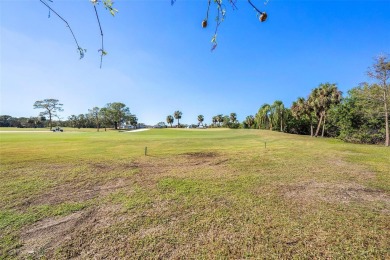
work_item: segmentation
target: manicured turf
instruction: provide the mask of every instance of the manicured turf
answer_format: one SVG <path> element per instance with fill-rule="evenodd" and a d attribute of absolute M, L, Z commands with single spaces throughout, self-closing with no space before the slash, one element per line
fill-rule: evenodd
<path fill-rule="evenodd" d="M 68 258 L 72 257 L 87 258 L 293 258 L 390 258 L 390 149 L 379 146 L 348 144 L 337 140 L 306 137 L 261 130 L 191 129 L 156 129 L 134 133 L 111 131 L 67 129 L 62 133 L 45 132 L 41 133 L 31 132 L 6 133 L 0 131 L 1 158 L 0 187 L 0 240 L 1 258 Z"/>

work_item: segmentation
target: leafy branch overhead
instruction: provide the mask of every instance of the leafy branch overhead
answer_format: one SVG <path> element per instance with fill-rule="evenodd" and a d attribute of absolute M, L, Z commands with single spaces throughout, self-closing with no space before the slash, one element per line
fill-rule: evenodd
<path fill-rule="evenodd" d="M 211 40 L 212 46 L 211 50 L 214 50 L 218 46 L 217 40 L 218 30 L 221 23 L 225 20 L 226 14 L 226 6 L 224 5 L 222 0 L 207 0 L 207 7 L 206 16 L 202 23 L 202 27 L 205 28 L 208 26 L 210 7 L 213 2 L 216 8 L 216 13 L 215 22 L 216 22 L 214 34 Z M 98 12 L 96 6 L 102 3 L 105 9 L 109 11 L 112 16 L 115 16 L 118 11 L 114 6 L 114 1 L 110 0 L 88 0 L 92 3 L 99 28 L 101 36 L 101 47 L 98 51 L 101 56 L 100 65 L 100 69 L 102 66 L 103 56 L 108 55 L 104 47 L 104 37 L 102 27 L 100 21 Z M 86 49 L 82 48 L 79 44 L 75 35 L 67 20 L 56 11 L 47 3 L 49 2 L 53 3 L 53 0 L 38 0 L 49 9 L 49 19 L 51 11 L 52 12 L 65 23 L 71 33 L 73 38 L 75 42 L 81 59 L 85 56 Z M 268 15 L 255 6 L 251 0 L 248 0 L 248 2 L 254 9 L 259 20 L 262 22 L 266 21 Z M 229 4 L 234 11 L 238 9 L 236 5 L 237 0 L 227 0 Z M 171 0 L 171 5 L 173 5 L 177 0 Z M 263 4 L 267 4 L 269 0 L 265 0 L 267 1 Z"/>
<path fill-rule="evenodd" d="M 212 50 L 213 51 L 217 46 L 218 45 L 217 41 L 217 37 L 218 29 L 221 23 L 225 20 L 226 14 L 226 8 L 222 1 L 222 0 L 208 0 L 207 10 L 205 19 L 203 20 L 201 24 L 204 29 L 208 26 L 209 15 L 211 2 L 212 1 L 216 7 L 217 13 L 215 20 L 216 24 L 214 34 L 211 41 L 212 45 L 211 51 Z M 261 11 L 253 4 L 251 0 L 248 0 L 248 2 L 254 9 L 259 20 L 262 22 L 266 21 L 267 17 L 267 16 L 266 12 Z M 237 0 L 228 0 L 229 3 L 233 10 L 238 10 L 237 6 L 236 5 Z M 175 4 L 173 3 L 177 0 L 171 0 L 171 4 Z M 264 3 L 266 4 L 269 2 L 267 1 Z"/>
<path fill-rule="evenodd" d="M 93 5 L 94 10 L 98 23 L 100 31 L 101 37 L 101 48 L 97 51 L 99 51 L 101 55 L 100 68 L 102 67 L 102 59 L 107 53 L 104 48 L 104 41 L 103 32 L 100 21 L 96 6 L 97 5 L 101 2 L 103 3 L 105 9 L 109 11 L 112 16 L 116 16 L 114 15 L 119 11 L 113 7 L 114 2 L 111 0 L 90 0 Z M 50 18 L 50 13 L 52 12 L 65 23 L 72 35 L 77 47 L 77 51 L 79 52 L 80 58 L 80 59 L 84 58 L 85 54 L 87 50 L 81 47 L 80 46 L 74 33 L 67 20 L 51 7 L 46 1 L 46 0 L 38 0 L 49 9 L 49 13 L 48 17 Z M 53 0 L 47 0 L 48 1 L 52 3 L 53 3 Z"/>

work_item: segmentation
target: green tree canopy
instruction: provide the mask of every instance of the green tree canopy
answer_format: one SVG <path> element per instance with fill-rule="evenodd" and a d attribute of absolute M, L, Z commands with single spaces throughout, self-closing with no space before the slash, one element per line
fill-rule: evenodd
<path fill-rule="evenodd" d="M 39 100 L 35 102 L 33 106 L 35 110 L 36 109 L 43 109 L 44 111 L 40 113 L 40 116 L 47 116 L 49 117 L 49 121 L 50 129 L 52 129 L 52 121 L 53 117 L 58 117 L 58 112 L 62 112 L 63 110 L 62 106 L 64 105 L 60 103 L 58 99 L 45 99 L 43 100 Z"/>
<path fill-rule="evenodd" d="M 94 120 L 96 125 L 97 131 L 99 131 L 101 118 L 100 109 L 99 107 L 93 107 L 93 108 L 88 110 L 89 114 L 90 117 Z"/>
<path fill-rule="evenodd" d="M 130 118 L 131 114 L 130 113 L 130 109 L 123 103 L 119 102 L 115 102 L 113 103 L 109 103 L 106 105 L 106 109 L 103 110 L 103 115 L 106 121 L 111 123 L 114 127 L 116 130 L 120 124 L 125 122 Z"/>
<path fill-rule="evenodd" d="M 377 80 L 377 84 L 370 85 L 366 85 L 365 88 L 361 89 L 361 96 L 366 103 L 370 103 L 373 107 L 378 107 L 378 111 L 385 120 L 385 146 L 390 146 L 389 114 L 390 116 L 390 86 L 388 83 L 390 76 L 390 63 L 387 55 L 381 55 L 375 59 L 375 63 L 369 68 L 368 73 L 369 77 Z"/>

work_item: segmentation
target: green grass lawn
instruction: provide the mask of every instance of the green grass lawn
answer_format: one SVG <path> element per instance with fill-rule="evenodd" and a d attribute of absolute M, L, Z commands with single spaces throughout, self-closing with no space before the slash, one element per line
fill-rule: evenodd
<path fill-rule="evenodd" d="M 379 146 L 349 144 L 333 139 L 313 138 L 268 131 L 254 130 L 202 129 L 156 129 L 134 133 L 111 131 L 67 129 L 62 133 L 42 132 L 5 132 L 0 130 L 0 258 L 108 258 L 321 258 L 341 258 L 346 259 L 367 258 L 390 259 L 390 149 Z"/>

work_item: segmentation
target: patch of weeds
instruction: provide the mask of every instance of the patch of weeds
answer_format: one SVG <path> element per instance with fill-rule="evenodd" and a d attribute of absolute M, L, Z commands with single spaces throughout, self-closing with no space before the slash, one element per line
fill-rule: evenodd
<path fill-rule="evenodd" d="M 139 187 L 135 187 L 132 191 L 131 193 L 127 193 L 124 191 L 119 191 L 112 194 L 108 196 L 108 201 L 109 201 L 113 203 L 122 204 L 123 206 L 126 210 L 130 210 L 134 208 L 142 208 L 146 206 L 152 202 L 152 200 L 149 193 Z"/>
<path fill-rule="evenodd" d="M 16 204 L 25 198 L 31 196 L 40 192 L 44 189 L 50 185 L 48 183 L 39 178 L 35 178 L 34 176 L 29 176 L 31 177 L 27 177 L 21 178 L 17 177 L 12 180 L 2 181 L 0 184 L 0 191 L 2 195 L 0 198 L 0 205 L 9 208 Z"/>
<path fill-rule="evenodd" d="M 4 234 L 0 236 L 0 259 L 7 259 L 15 257 L 16 252 L 15 251 L 17 248 L 21 247 L 21 243 L 18 241 L 18 237 L 14 234 L 7 233 L 9 234 Z"/>
<path fill-rule="evenodd" d="M 32 211 L 36 212 L 37 215 L 46 217 L 59 216 L 64 216 L 77 211 L 84 209 L 87 205 L 86 203 L 61 203 L 63 204 L 53 205 L 55 206 L 49 205 L 43 205 L 37 206 L 32 209 Z"/>
<path fill-rule="evenodd" d="M 182 197 L 190 197 L 206 193 L 209 187 L 206 183 L 198 180 L 187 179 L 169 178 L 163 178 L 158 184 L 159 190 L 169 198 L 176 199 Z"/>

